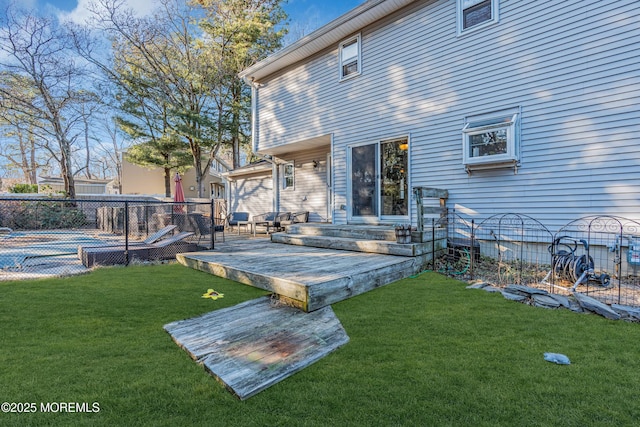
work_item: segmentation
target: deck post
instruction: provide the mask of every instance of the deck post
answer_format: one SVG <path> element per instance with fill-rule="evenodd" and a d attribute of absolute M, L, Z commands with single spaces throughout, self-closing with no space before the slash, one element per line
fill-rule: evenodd
<path fill-rule="evenodd" d="M 417 229 L 420 233 L 424 231 L 424 213 L 436 213 L 440 215 L 440 217 L 446 216 L 446 202 L 448 198 L 448 190 L 426 187 L 422 187 L 418 186 L 413 188 L 414 195 L 417 205 Z M 439 208 L 424 208 L 423 198 L 437 198 L 440 200 L 440 204 Z"/>
<path fill-rule="evenodd" d="M 424 232 L 424 213 L 422 195 L 422 187 L 414 187 L 414 193 L 417 205 L 417 232 Z"/>

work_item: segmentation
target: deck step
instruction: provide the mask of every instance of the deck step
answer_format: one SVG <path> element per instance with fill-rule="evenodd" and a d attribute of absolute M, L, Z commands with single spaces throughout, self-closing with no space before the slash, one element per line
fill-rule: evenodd
<path fill-rule="evenodd" d="M 393 241 L 385 240 L 357 239 L 350 237 L 341 237 L 321 235 L 312 235 L 281 233 L 274 233 L 271 237 L 272 242 L 293 245 L 359 252 L 373 253 L 391 255 L 410 257 L 414 257 L 426 254 L 432 252 L 433 248 L 432 242 L 401 244 L 395 243 L 395 234 Z M 436 251 L 442 247 L 442 242 L 436 241 Z"/>
<path fill-rule="evenodd" d="M 346 238 L 361 240 L 384 240 L 396 242 L 395 233 L 393 228 L 389 226 L 341 225 L 313 223 L 307 223 L 303 224 L 294 224 L 287 227 L 286 234 L 292 234 L 310 236 L 320 236 Z"/>

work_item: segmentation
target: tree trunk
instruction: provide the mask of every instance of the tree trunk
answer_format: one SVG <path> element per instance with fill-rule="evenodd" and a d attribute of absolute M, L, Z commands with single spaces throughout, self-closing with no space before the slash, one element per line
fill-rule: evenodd
<path fill-rule="evenodd" d="M 65 135 L 62 131 L 62 126 L 58 115 L 54 115 L 53 123 L 58 144 L 59 144 L 61 156 L 60 167 L 65 189 L 66 197 L 72 199 L 76 198 L 75 184 L 72 169 L 71 146 Z"/>
<path fill-rule="evenodd" d="M 240 151 L 240 140 L 239 136 L 240 132 L 240 111 L 238 106 L 242 103 L 240 101 L 242 90 L 240 83 L 235 82 L 232 86 L 233 106 L 232 110 L 231 125 L 232 144 L 233 160 L 233 169 L 237 168 L 241 166 Z"/>
<path fill-rule="evenodd" d="M 91 154 L 89 132 L 89 125 L 86 114 L 83 114 L 84 133 L 85 151 L 85 176 L 89 179 L 93 178 L 90 168 L 91 164 Z M 84 112 L 84 104 L 82 107 Z"/>
<path fill-rule="evenodd" d="M 62 173 L 65 187 L 65 191 L 68 198 L 73 199 L 77 198 L 76 197 L 75 185 L 74 178 L 72 172 L 70 159 L 67 157 L 63 162 L 63 168 Z"/>
<path fill-rule="evenodd" d="M 165 191 L 165 196 L 170 198 L 171 196 L 172 198 L 171 189 L 171 169 L 165 166 L 164 171 Z"/>
<path fill-rule="evenodd" d="M 30 144 L 29 149 L 30 147 L 29 160 L 30 167 L 29 174 L 29 184 L 37 184 L 37 174 L 36 151 L 35 145 L 32 134 L 30 137 Z"/>

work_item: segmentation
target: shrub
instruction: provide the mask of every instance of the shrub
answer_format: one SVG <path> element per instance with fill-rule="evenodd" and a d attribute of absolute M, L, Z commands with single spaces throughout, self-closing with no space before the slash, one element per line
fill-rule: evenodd
<path fill-rule="evenodd" d="M 15 229 L 60 229 L 77 228 L 86 224 L 87 220 L 85 215 L 73 202 L 26 201 L 22 201 L 18 203 L 13 203 L 5 214 L 3 220 L 6 226 Z"/>
<path fill-rule="evenodd" d="M 38 185 L 36 184 L 32 184 L 20 183 L 14 185 L 9 188 L 9 192 L 12 193 L 37 193 L 38 191 Z"/>

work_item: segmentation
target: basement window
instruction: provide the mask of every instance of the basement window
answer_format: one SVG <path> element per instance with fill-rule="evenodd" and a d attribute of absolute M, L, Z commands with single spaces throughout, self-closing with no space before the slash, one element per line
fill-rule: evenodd
<path fill-rule="evenodd" d="M 465 124 L 462 130 L 463 154 L 463 162 L 468 171 L 472 169 L 511 166 L 515 166 L 519 159 L 519 109 L 466 117 Z"/>

